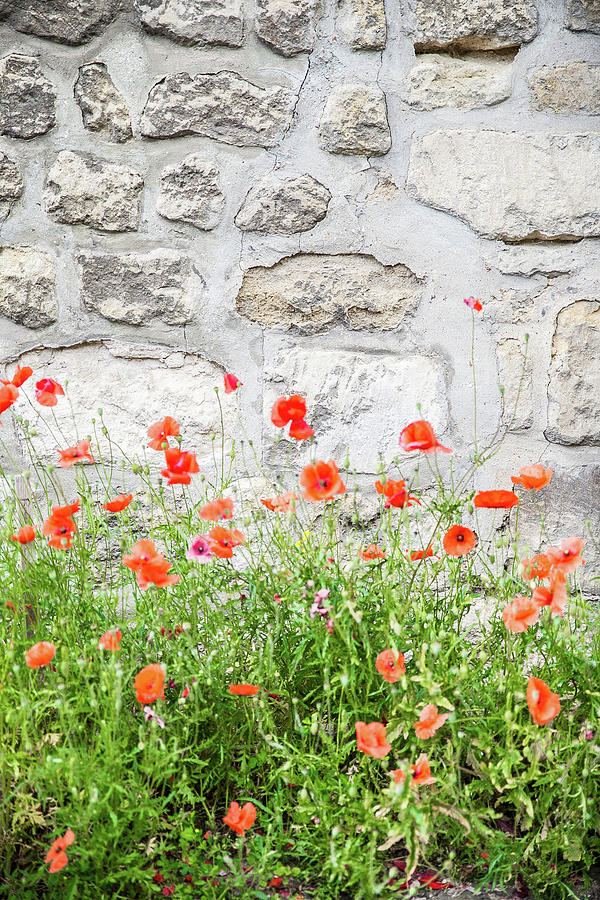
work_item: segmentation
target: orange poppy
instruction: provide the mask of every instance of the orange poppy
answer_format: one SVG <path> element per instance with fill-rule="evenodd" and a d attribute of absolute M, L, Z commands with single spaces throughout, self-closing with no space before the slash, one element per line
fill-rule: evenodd
<path fill-rule="evenodd" d="M 276 400 L 272 408 L 271 417 L 271 421 L 276 427 L 283 428 L 291 421 L 300 421 L 304 419 L 307 410 L 305 399 L 299 395 L 292 395 L 289 397 L 281 397 Z"/>
<path fill-rule="evenodd" d="M 246 539 L 244 534 L 237 529 L 228 529 L 221 526 L 215 526 L 207 535 L 209 541 L 210 549 L 214 555 L 220 558 L 231 558 L 235 547 L 244 544 Z"/>
<path fill-rule="evenodd" d="M 165 454 L 166 468 L 161 471 L 162 476 L 168 479 L 168 484 L 191 484 L 191 474 L 199 473 L 199 467 L 196 458 L 195 453 L 191 451 L 182 451 L 177 447 L 165 450 Z"/>
<path fill-rule="evenodd" d="M 223 822 L 239 835 L 244 835 L 245 831 L 252 827 L 256 819 L 256 808 L 251 802 L 247 802 L 241 809 L 237 802 L 233 801 L 230 805 L 228 812 L 223 818 Z"/>
<path fill-rule="evenodd" d="M 130 494 L 125 494 L 123 493 L 116 496 L 114 499 L 103 504 L 102 508 L 112 513 L 116 513 L 121 511 L 128 507 L 132 501 L 134 495 Z"/>
<path fill-rule="evenodd" d="M 42 525 L 42 534 L 49 538 L 49 546 L 58 549 L 66 549 L 70 547 L 72 542 L 72 534 L 77 531 L 77 526 L 72 517 L 73 513 L 79 510 L 79 499 L 73 503 L 61 507 L 53 506 L 51 514 Z"/>
<path fill-rule="evenodd" d="M 411 552 L 409 556 L 411 561 L 417 561 L 426 558 L 434 556 L 433 549 L 432 545 L 429 545 L 426 550 L 416 550 Z"/>
<path fill-rule="evenodd" d="M 49 664 L 56 654 L 56 647 L 52 642 L 42 641 L 35 644 L 26 651 L 25 656 L 26 663 L 29 668 L 35 669 Z"/>
<path fill-rule="evenodd" d="M 33 375 L 33 371 L 31 367 L 27 366 L 22 367 L 17 364 L 17 368 L 11 382 L 15 387 L 19 388 Z"/>
<path fill-rule="evenodd" d="M 202 507 L 200 511 L 200 517 L 205 520 L 212 521 L 217 521 L 221 519 L 231 519 L 233 516 L 233 500 L 230 498 L 218 498 Z"/>
<path fill-rule="evenodd" d="M 429 762 L 426 754 L 421 754 L 414 765 L 411 765 L 410 770 L 412 774 L 411 779 L 411 783 L 417 785 L 431 785 L 437 780 L 431 776 L 431 771 Z M 406 774 L 403 769 L 390 770 L 393 777 L 396 783 L 404 783 L 406 778 Z"/>
<path fill-rule="evenodd" d="M 468 528 L 461 525 L 454 525 L 448 530 L 443 539 L 443 546 L 446 553 L 452 556 L 461 556 L 467 554 L 475 547 L 477 540 L 474 532 Z"/>
<path fill-rule="evenodd" d="M 519 472 L 519 476 L 511 476 L 511 481 L 515 484 L 521 484 L 525 488 L 537 491 L 549 483 L 553 475 L 553 471 L 551 468 L 545 469 L 542 464 L 537 463 L 522 468 Z"/>
<path fill-rule="evenodd" d="M 74 832 L 69 828 L 62 837 L 57 838 L 52 844 L 45 858 L 45 863 L 51 863 L 49 869 L 49 873 L 53 874 L 63 869 L 68 863 L 68 859 L 67 854 L 63 851 L 74 842 L 75 838 Z"/>
<path fill-rule="evenodd" d="M 429 739 L 445 723 L 448 718 L 449 713 L 439 714 L 437 706 L 433 704 L 428 704 L 422 710 L 418 721 L 414 725 L 416 736 L 421 739 Z"/>
<path fill-rule="evenodd" d="M 364 549 L 359 550 L 359 557 L 366 561 L 372 561 L 378 559 L 386 559 L 386 552 L 376 544 L 370 544 Z"/>
<path fill-rule="evenodd" d="M 404 428 L 400 435 L 400 445 L 403 450 L 410 452 L 415 450 L 429 454 L 434 453 L 438 451 L 448 453 L 452 452 L 452 450 L 440 444 L 437 439 L 430 423 L 425 420 L 417 420 Z"/>
<path fill-rule="evenodd" d="M 164 692 L 163 688 L 165 675 L 162 667 L 158 664 L 154 663 L 146 666 L 140 670 L 136 676 L 134 683 L 137 699 L 139 703 L 148 704 L 152 703 L 159 698 L 164 700 Z"/>
<path fill-rule="evenodd" d="M 339 494 L 345 493 L 346 489 L 336 464 L 332 459 L 327 462 L 318 460 L 302 468 L 300 476 L 300 484 L 303 489 L 303 497 L 312 502 L 331 499 Z"/>
<path fill-rule="evenodd" d="M 149 448 L 159 451 L 168 448 L 169 444 L 168 437 L 173 436 L 178 436 L 180 432 L 180 427 L 177 421 L 171 416 L 166 416 L 162 419 L 149 427 L 147 434 L 151 439 L 148 445 Z"/>
<path fill-rule="evenodd" d="M 60 384 L 53 379 L 49 378 L 45 378 L 37 382 L 35 386 L 36 401 L 44 406 L 49 407 L 57 405 L 58 400 L 58 396 L 64 396 L 64 390 Z"/>
<path fill-rule="evenodd" d="M 388 755 L 392 748 L 387 741 L 386 729 L 385 725 L 379 722 L 372 722 L 368 724 L 358 720 L 355 724 L 358 751 L 359 750 L 375 758 L 382 758 Z"/>
<path fill-rule="evenodd" d="M 153 542 L 149 540 L 140 540 L 133 545 L 132 554 L 125 554 L 122 558 L 124 565 L 135 572 L 137 583 L 141 590 L 146 590 L 152 582 L 158 587 L 165 587 L 179 583 L 180 575 L 169 575 L 168 573 L 172 566 L 163 555 L 158 553 Z"/>
<path fill-rule="evenodd" d="M 295 504 L 299 497 L 294 492 L 288 491 L 282 495 L 272 498 L 261 499 L 260 501 L 265 507 L 271 511 L 282 512 L 295 512 Z"/>
<path fill-rule="evenodd" d="M 566 578 L 559 572 L 555 572 L 551 578 L 549 587 L 539 586 L 533 590 L 532 598 L 540 607 L 549 606 L 553 615 L 564 616 L 567 600 Z"/>
<path fill-rule="evenodd" d="M 540 610 L 540 606 L 533 597 L 518 596 L 510 603 L 506 604 L 503 610 L 503 620 L 507 629 L 515 633 L 523 633 L 527 628 L 536 624 L 539 618 Z"/>
<path fill-rule="evenodd" d="M 377 493 L 386 497 L 385 508 L 395 507 L 396 508 L 403 508 L 411 505 L 411 501 L 414 501 L 420 505 L 420 501 L 415 497 L 410 495 L 406 489 L 406 484 L 404 480 L 400 480 L 386 479 L 385 484 L 379 480 L 375 482 Z"/>
<path fill-rule="evenodd" d="M 542 579 L 546 578 L 549 574 L 551 569 L 551 561 L 547 555 L 542 553 L 534 555 L 531 559 L 523 559 L 521 563 L 523 570 L 523 577 L 528 580 L 535 578 Z"/>
<path fill-rule="evenodd" d="M 106 632 L 99 638 L 98 649 L 102 649 L 115 652 L 120 650 L 120 643 L 122 635 L 121 631 L 117 629 L 114 632 L 110 631 Z"/>
<path fill-rule="evenodd" d="M 528 681 L 527 690 L 527 702 L 529 710 L 534 722 L 538 725 L 544 725 L 557 716 L 561 709 L 559 696 L 551 691 L 547 684 L 542 680 L 531 676 Z"/>
<path fill-rule="evenodd" d="M 481 491 L 477 493 L 474 499 L 474 506 L 478 508 L 510 508 L 518 505 L 519 501 L 517 496 L 512 491 L 500 490 L 492 490 L 488 491 Z"/>
<path fill-rule="evenodd" d="M 80 440 L 76 446 L 69 447 L 64 450 L 57 450 L 60 456 L 58 464 L 60 468 L 67 468 L 71 467 L 76 463 L 85 460 L 94 463 L 90 448 L 90 442 L 87 440 Z"/>
<path fill-rule="evenodd" d="M 253 696 L 257 694 L 261 689 L 261 687 L 250 684 L 235 684 L 229 686 L 229 690 L 230 694 L 234 695 L 243 696 Z"/>
<path fill-rule="evenodd" d="M 4 412 L 8 409 L 15 403 L 19 396 L 19 391 L 12 383 L 3 383 L 0 387 L 0 414 Z"/>
<path fill-rule="evenodd" d="M 382 676 L 384 680 L 390 683 L 394 683 L 400 680 L 406 671 L 404 654 L 388 649 L 379 653 L 376 659 L 376 669 Z"/>
<path fill-rule="evenodd" d="M 224 374 L 224 385 L 225 393 L 229 394 L 233 392 L 244 384 L 234 375 L 230 373 Z"/>
<path fill-rule="evenodd" d="M 305 420 L 301 419 L 302 420 L 294 420 L 290 423 L 289 436 L 297 440 L 305 440 L 313 436 L 315 432 L 313 428 L 307 424 Z"/>
<path fill-rule="evenodd" d="M 18 542 L 22 544 L 26 544 L 31 542 L 35 539 L 36 535 L 35 529 L 31 525 L 27 525 L 20 528 L 17 534 L 11 535 L 11 540 Z"/>
<path fill-rule="evenodd" d="M 562 541 L 560 548 L 550 547 L 546 552 L 551 561 L 553 569 L 564 575 L 574 572 L 579 566 L 585 564 L 580 555 L 584 545 L 583 539 L 573 536 Z"/>

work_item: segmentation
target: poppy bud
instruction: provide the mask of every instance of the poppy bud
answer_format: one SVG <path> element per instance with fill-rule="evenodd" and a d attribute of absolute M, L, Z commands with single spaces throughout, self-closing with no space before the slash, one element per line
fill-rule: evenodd
<path fill-rule="evenodd" d="M 513 720 L 513 715 L 512 711 L 507 709 L 504 714 L 504 718 L 505 722 L 509 723 Z"/>
<path fill-rule="evenodd" d="M 98 408 L 97 413 L 98 411 L 98 415 L 102 417 L 103 413 L 103 409 L 102 408 Z"/>
<path fill-rule="evenodd" d="M 474 507 L 472 503 L 470 501 L 467 508 L 470 515 L 472 515 L 474 510 Z"/>

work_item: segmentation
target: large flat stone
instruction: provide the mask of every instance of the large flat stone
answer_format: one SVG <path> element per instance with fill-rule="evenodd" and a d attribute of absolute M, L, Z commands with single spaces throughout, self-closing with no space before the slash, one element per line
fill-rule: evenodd
<path fill-rule="evenodd" d="M 315 35 L 314 28 L 314 20 L 316 0 L 257 0 L 257 7 L 255 23 L 255 29 L 258 37 L 272 49 L 286 57 L 290 57 L 302 52 L 310 52 L 313 48 Z"/>
<path fill-rule="evenodd" d="M 600 235 L 600 133 L 535 133 L 470 130 L 433 131 L 412 143 L 406 189 L 415 199 L 458 216 L 483 235 L 507 240 L 576 238 Z"/>
<path fill-rule="evenodd" d="M 120 0 L 11 0 L 8 21 L 13 27 L 22 32 L 66 44 L 75 45 L 85 43 L 104 29 L 116 15 L 121 5 Z"/>
<path fill-rule="evenodd" d="M 192 45 L 219 45 L 238 47 L 242 45 L 244 28 L 243 13 L 241 0 L 134 0 L 136 10 L 144 28 L 152 34 L 163 35 L 179 42 Z"/>
<path fill-rule="evenodd" d="M 0 134 L 15 138 L 29 139 L 48 132 L 56 123 L 55 113 L 56 95 L 53 85 L 44 74 L 36 58 L 17 53 L 13 53 L 0 59 Z"/>
<path fill-rule="evenodd" d="M 8 156 L 0 151 L 0 223 L 4 221 L 9 215 L 16 200 L 22 195 L 24 188 L 24 183 L 19 169 L 15 162 Z"/>
<path fill-rule="evenodd" d="M 600 114 L 600 66 L 581 62 L 571 62 L 558 66 L 546 66 L 533 70 L 528 79 L 532 106 L 539 110 L 550 110 L 557 113 L 566 114 L 584 113 L 589 114 Z"/>
<path fill-rule="evenodd" d="M 512 58 L 494 54 L 472 54 L 462 59 L 443 54 L 418 54 L 415 64 L 408 74 L 406 87 L 403 92 L 403 97 L 410 106 L 422 110 L 428 110 L 445 107 L 470 109 L 498 104 L 510 96 L 512 88 Z"/>
<path fill-rule="evenodd" d="M 145 181 L 139 173 L 120 164 L 110 163 L 92 155 L 66 151 L 62 151 L 49 171 L 44 194 L 46 208 L 49 214 L 59 222 L 72 225 L 86 225 L 102 231 L 118 232 L 137 230 L 139 224 L 141 193 Z"/>
<path fill-rule="evenodd" d="M 197 154 L 189 154 L 180 163 L 165 167 L 161 174 L 160 191 L 157 203 L 157 211 L 167 219 L 184 222 L 204 230 L 210 230 L 216 227 L 222 217 L 225 205 L 225 197 L 222 190 L 219 170 L 215 164 Z"/>
<path fill-rule="evenodd" d="M 594 33 L 600 34 L 600 5 L 597 0 L 565 0 L 565 9 L 566 23 L 568 28 L 575 31 L 588 31 Z"/>
<path fill-rule="evenodd" d="M 29 328 L 41 328 L 53 323 L 58 318 L 58 308 L 55 295 L 55 265 L 53 257 L 47 253 L 32 247 L 22 246 L 10 247 L 0 247 L 0 315 Z"/>
<path fill-rule="evenodd" d="M 548 388 L 548 424 L 545 435 L 548 440 L 561 444 L 573 445 L 586 444 L 600 445 L 600 301 L 579 300 L 562 309 L 558 315 L 552 345 L 552 358 Z"/>
<path fill-rule="evenodd" d="M 499 385 L 503 388 L 502 401 L 502 423 L 511 431 L 520 431 L 530 428 L 534 421 L 533 396 L 533 377 L 531 356 L 526 352 L 526 348 L 523 342 L 516 338 L 505 338 L 499 342 L 496 348 Z"/>
<path fill-rule="evenodd" d="M 391 146 L 391 134 L 387 114 L 386 100 L 383 91 L 378 86 L 352 82 L 339 85 L 333 89 L 328 98 L 319 124 L 319 137 L 321 146 L 329 152 L 352 155 L 373 156 L 383 155 L 388 152 Z"/>
<path fill-rule="evenodd" d="M 330 191 L 316 179 L 307 174 L 282 178 L 274 173 L 269 173 L 257 181 L 249 191 L 235 218 L 235 223 L 240 230 L 279 234 L 291 234 L 310 230 L 325 217 L 331 196 Z"/>
<path fill-rule="evenodd" d="M 74 96 L 81 110 L 84 126 L 108 142 L 119 143 L 125 142 L 133 137 L 129 112 L 126 102 L 115 86 L 105 64 L 96 62 L 79 67 L 79 75 L 74 87 Z"/>
<path fill-rule="evenodd" d="M 343 38 L 354 50 L 383 50 L 386 44 L 387 30 L 384 0 L 338 0 L 338 27 Z"/>
<path fill-rule="evenodd" d="M 538 32 L 538 14 L 535 0 L 449 0 L 416 0 L 415 14 L 416 28 L 413 38 L 417 51 L 449 47 L 466 50 L 492 50 L 518 46 L 533 39 Z"/>
<path fill-rule="evenodd" d="M 297 97 L 291 90 L 280 86 L 261 87 L 246 80 L 235 72 L 222 71 L 215 74 L 203 74 L 191 75 L 185 72 L 166 76 L 150 90 L 141 123 L 142 134 L 147 137 L 164 138 L 193 134 L 199 134 L 225 143 L 243 146 L 272 147 L 281 140 L 290 124 Z"/>
<path fill-rule="evenodd" d="M 317 333 L 342 324 L 354 330 L 392 330 L 398 328 L 406 317 L 414 312 L 422 295 L 423 281 L 404 265 L 385 266 L 369 255 L 326 255 L 301 253 L 284 259 L 271 267 L 258 266 L 246 270 L 236 302 L 237 312 L 264 326 L 274 326 L 307 334 Z"/>

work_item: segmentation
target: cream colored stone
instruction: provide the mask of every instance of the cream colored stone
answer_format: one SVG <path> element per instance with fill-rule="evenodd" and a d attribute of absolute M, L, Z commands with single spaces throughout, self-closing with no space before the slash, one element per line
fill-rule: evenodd
<path fill-rule="evenodd" d="M 0 248 L 0 314 L 20 324 L 30 328 L 41 328 L 53 323 L 58 317 L 58 307 L 55 295 L 55 262 L 51 255 L 33 247 L 23 246 L 12 247 L 6 246 Z"/>
<path fill-rule="evenodd" d="M 525 343 L 516 338 L 507 338 L 499 342 L 496 348 L 499 385 L 503 388 L 502 403 L 502 424 L 508 427 L 509 431 L 520 431 L 530 428 L 534 423 L 533 398 L 533 378 L 532 363 L 529 349 Z"/>
<path fill-rule="evenodd" d="M 332 90 L 325 106 L 319 127 L 319 135 L 321 146 L 329 152 L 351 155 L 376 156 L 387 154 L 391 146 L 391 134 L 388 120 L 385 95 L 378 86 L 359 83 L 347 83 L 338 86 Z"/>
<path fill-rule="evenodd" d="M 338 24 L 342 37 L 356 50 L 381 50 L 385 48 L 386 42 L 387 30 L 384 0 L 338 0 Z"/>
<path fill-rule="evenodd" d="M 593 33 L 600 34 L 600 3 L 596 0 L 565 0 L 566 23 L 568 28 L 575 31 L 588 31 Z"/>
<path fill-rule="evenodd" d="M 416 63 L 407 76 L 407 84 L 403 96 L 407 103 L 416 109 L 427 110 L 445 107 L 470 109 L 498 104 L 510 96 L 512 85 L 512 57 L 484 54 L 473 54 L 466 58 L 457 58 L 446 55 L 432 54 L 417 55 Z"/>
<path fill-rule="evenodd" d="M 74 87 L 74 96 L 81 110 L 84 126 L 89 130 L 96 133 L 104 140 L 114 143 L 124 143 L 133 137 L 130 117 L 126 102 L 113 83 L 106 66 L 102 63 L 91 63 L 80 67 L 79 75 Z"/>
<path fill-rule="evenodd" d="M 314 27 L 314 19 L 316 7 L 316 0 L 257 0 L 257 9 L 255 23 L 255 27 L 258 37 L 276 52 L 286 57 L 290 57 L 302 52 L 310 52 L 313 48 L 315 36 Z"/>
<path fill-rule="evenodd" d="M 416 0 L 415 14 L 417 25 L 413 38 L 416 50 L 420 51 L 452 46 L 465 50 L 492 50 L 518 46 L 533 39 L 538 32 L 538 14 L 535 0 L 449 0 Z"/>
<path fill-rule="evenodd" d="M 534 70 L 529 77 L 529 86 L 532 106 L 539 110 L 550 110 L 557 113 L 568 114 L 584 113 L 589 114 L 600 114 L 600 66 L 581 62 L 570 62 L 565 65 L 539 68 Z"/>
<path fill-rule="evenodd" d="M 165 167 L 161 174 L 160 191 L 157 201 L 157 211 L 167 219 L 184 222 L 204 230 L 213 230 L 222 219 L 225 206 L 225 199 L 221 184 L 221 174 L 215 163 L 204 158 L 199 154 L 189 154 L 178 164 Z"/>
<path fill-rule="evenodd" d="M 306 174 L 282 178 L 274 173 L 267 173 L 252 186 L 235 218 L 235 223 L 240 230 L 279 234 L 291 234 L 310 230 L 325 217 L 331 196 L 330 191 L 312 176 Z"/>
<path fill-rule="evenodd" d="M 141 23 L 146 30 L 153 34 L 163 35 L 184 44 L 199 45 L 223 45 L 233 47 L 240 47 L 243 41 L 243 13 L 241 0 L 134 0 Z"/>

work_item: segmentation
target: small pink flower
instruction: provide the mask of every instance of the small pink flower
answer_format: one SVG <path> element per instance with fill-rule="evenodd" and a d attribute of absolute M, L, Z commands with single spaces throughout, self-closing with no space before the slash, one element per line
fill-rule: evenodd
<path fill-rule="evenodd" d="M 191 543 L 186 554 L 188 560 L 204 562 L 213 556 L 209 542 L 206 537 L 199 535 Z"/>
<path fill-rule="evenodd" d="M 146 705 L 143 709 L 145 716 L 145 721 L 154 720 L 160 728 L 164 728 L 165 726 L 164 720 L 159 717 L 150 706 Z"/>
<path fill-rule="evenodd" d="M 334 630 L 334 622 L 332 618 L 329 618 L 326 623 L 326 627 L 329 634 L 332 634 Z"/>
<path fill-rule="evenodd" d="M 472 297 L 464 298 L 463 302 L 471 309 L 475 311 L 482 311 L 482 305 L 479 299 Z"/>

